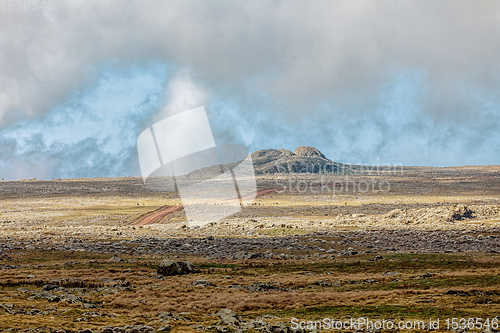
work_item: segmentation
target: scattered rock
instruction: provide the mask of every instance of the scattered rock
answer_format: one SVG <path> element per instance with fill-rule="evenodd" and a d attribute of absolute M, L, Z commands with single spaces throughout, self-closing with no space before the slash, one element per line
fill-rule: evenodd
<path fill-rule="evenodd" d="M 55 290 L 60 288 L 60 286 L 59 285 L 47 284 L 43 286 L 42 291 L 50 291 Z"/>
<path fill-rule="evenodd" d="M 150 326 L 144 325 L 137 325 L 129 328 L 124 332 L 127 333 L 154 333 L 156 332 L 154 328 Z"/>
<path fill-rule="evenodd" d="M 357 255 L 358 253 L 357 251 L 352 248 L 348 248 L 347 250 L 343 250 L 338 253 L 337 256 L 348 256 Z"/>
<path fill-rule="evenodd" d="M 383 260 L 384 258 L 383 256 L 379 255 L 375 256 L 372 260 L 371 258 L 370 261 L 374 261 Z"/>
<path fill-rule="evenodd" d="M 102 327 L 100 333 L 125 333 L 125 329 L 120 327 L 108 326 L 104 327 Z"/>
<path fill-rule="evenodd" d="M 59 295 L 60 301 L 66 302 L 72 304 L 79 303 L 83 303 L 83 299 L 79 296 L 67 293 L 68 294 L 65 294 Z"/>
<path fill-rule="evenodd" d="M 14 269 L 21 268 L 21 266 L 11 265 L 0 265 L 0 270 Z"/>
<path fill-rule="evenodd" d="M 288 333 L 289 331 L 288 327 L 284 324 L 276 324 L 271 326 L 271 332 L 274 333 Z"/>
<path fill-rule="evenodd" d="M 200 271 L 196 266 L 191 263 L 187 261 L 180 261 L 178 262 L 167 259 L 164 259 L 160 264 L 157 270 L 157 274 L 165 276 L 183 275 L 192 273 L 196 273 Z"/>
<path fill-rule="evenodd" d="M 154 333 L 156 332 L 154 328 L 150 326 L 144 325 L 131 325 L 133 326 L 116 327 L 112 326 L 108 326 L 101 328 L 100 333 Z M 163 332 L 169 332 L 167 331 L 160 331 Z"/>
<path fill-rule="evenodd" d="M 49 301 L 50 302 L 58 302 L 60 301 L 60 297 L 51 293 L 47 292 L 41 292 L 39 293 L 35 293 L 35 295 L 28 298 L 29 299 L 45 299 Z"/>
<path fill-rule="evenodd" d="M 116 262 L 121 262 L 125 261 L 123 259 L 116 256 L 113 256 L 113 257 L 109 259 L 109 261 Z"/>
<path fill-rule="evenodd" d="M 236 326 L 240 324 L 240 320 L 238 317 L 235 312 L 229 309 L 221 309 L 217 314 L 221 319 L 224 324 L 232 326 Z"/>
<path fill-rule="evenodd" d="M 81 330 L 77 333 L 92 333 L 94 332 L 90 329 L 86 328 L 86 329 Z"/>
<path fill-rule="evenodd" d="M 206 280 L 197 280 L 195 281 L 194 281 L 190 284 L 191 286 L 200 287 L 215 287 L 217 286 L 213 283 Z"/>
<path fill-rule="evenodd" d="M 448 291 L 443 294 L 448 295 L 465 296 L 470 296 L 470 294 L 468 292 L 459 290 L 450 290 Z"/>
<path fill-rule="evenodd" d="M 174 314 L 169 312 L 162 312 L 157 315 L 158 319 L 159 317 L 162 321 L 166 322 L 173 321 L 189 321 L 189 320 L 182 316 L 178 314 Z"/>
<path fill-rule="evenodd" d="M 232 259 L 244 259 L 244 260 L 261 258 L 263 256 L 261 252 L 256 253 L 244 251 L 237 251 L 232 257 Z"/>
<path fill-rule="evenodd" d="M 488 296 L 495 295 L 494 293 L 485 291 L 475 290 L 466 291 L 460 290 L 448 290 L 448 291 L 444 293 L 444 295 L 448 295 L 465 296 Z"/>
<path fill-rule="evenodd" d="M 243 286 L 244 289 L 246 289 L 251 292 L 257 292 L 278 291 L 289 291 L 292 289 L 288 289 L 280 287 L 280 283 L 273 281 L 269 282 L 254 282 L 252 285 L 248 286 Z"/>
<path fill-rule="evenodd" d="M 162 325 L 162 327 L 161 325 L 157 331 L 158 332 L 170 332 L 172 330 L 172 326 L 170 325 Z"/>
<path fill-rule="evenodd" d="M 343 284 L 339 281 L 332 282 L 328 280 L 320 280 L 315 282 L 312 284 L 316 286 L 327 287 L 338 287 L 342 285 Z"/>

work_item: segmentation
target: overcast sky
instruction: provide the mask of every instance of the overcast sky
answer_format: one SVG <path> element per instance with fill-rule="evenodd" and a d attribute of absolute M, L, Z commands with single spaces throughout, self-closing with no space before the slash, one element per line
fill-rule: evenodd
<path fill-rule="evenodd" d="M 0 7 L 0 176 L 4 179 L 140 175 L 135 139 L 142 130 L 170 113 L 205 105 L 217 143 L 242 143 L 252 151 L 265 148 L 293 148 L 303 145 L 316 146 L 329 158 L 346 163 L 394 163 L 441 166 L 500 163 L 500 2 L 480 0 L 294 1 L 156 1 L 46 0 L 49 8 L 18 11 Z"/>

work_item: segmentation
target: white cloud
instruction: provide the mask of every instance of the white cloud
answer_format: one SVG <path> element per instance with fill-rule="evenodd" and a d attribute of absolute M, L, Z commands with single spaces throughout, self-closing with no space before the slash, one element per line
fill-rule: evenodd
<path fill-rule="evenodd" d="M 68 99 L 72 94 L 96 79 L 103 64 L 125 66 L 139 62 L 159 61 L 175 68 L 185 68 L 167 85 L 166 92 L 171 96 L 158 118 L 177 110 L 209 104 L 213 97 L 231 99 L 239 115 L 250 123 L 244 127 L 255 131 L 255 142 L 284 142 L 274 130 L 277 120 L 287 122 L 283 127 L 299 128 L 307 118 L 321 119 L 320 105 L 327 105 L 328 117 L 347 124 L 345 128 L 366 122 L 395 122 L 376 111 L 385 105 L 379 96 L 385 85 L 401 72 L 416 71 L 425 76 L 425 90 L 416 102 L 419 112 L 405 122 L 417 124 L 410 130 L 429 140 L 436 137 L 439 124 L 465 130 L 466 137 L 444 136 L 440 140 L 464 140 L 458 147 L 465 147 L 471 138 L 491 136 L 483 147 L 494 147 L 499 141 L 494 128 L 476 125 L 487 113 L 490 124 L 500 123 L 499 109 L 484 111 L 477 98 L 463 92 L 470 91 L 494 105 L 500 105 L 500 67 L 499 63 L 500 5 L 496 0 L 450 0 L 430 1 L 408 0 L 381 1 L 361 0 L 357 1 L 303 0 L 272 1 L 178 0 L 166 1 L 114 0 L 52 1 L 52 10 L 32 13 L 0 11 L 0 128 L 10 126 L 20 119 L 37 119 Z M 325 146 L 336 141 L 329 136 L 328 122 L 318 121 L 316 131 L 327 135 L 317 139 Z M 385 137 L 367 147 L 379 153 L 389 139 Z M 384 131 L 388 135 L 407 135 L 402 130 Z M 259 117 L 255 110 L 266 111 L 268 115 Z M 346 134 L 347 142 L 355 141 Z"/>
<path fill-rule="evenodd" d="M 161 109 L 155 117 L 155 120 L 158 121 L 181 112 L 198 107 L 206 105 L 209 103 L 209 96 L 192 78 L 188 70 L 185 69 L 177 71 L 169 81 L 166 87 L 166 104 Z"/>

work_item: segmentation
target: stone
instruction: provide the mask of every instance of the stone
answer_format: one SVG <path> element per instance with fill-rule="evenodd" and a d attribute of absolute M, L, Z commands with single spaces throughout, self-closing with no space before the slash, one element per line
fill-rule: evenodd
<path fill-rule="evenodd" d="M 45 299 L 49 301 L 50 302 L 58 302 L 60 301 L 60 297 L 51 293 L 47 292 L 42 292 L 34 295 L 34 298 L 39 299 Z"/>
<path fill-rule="evenodd" d="M 166 322 L 173 321 L 189 321 L 189 320 L 182 316 L 178 314 L 175 314 L 167 312 L 162 312 L 157 315 L 158 319 L 159 317 L 162 321 Z"/>
<path fill-rule="evenodd" d="M 136 325 L 126 330 L 125 333 L 155 333 L 155 329 L 153 327 L 145 325 Z"/>
<path fill-rule="evenodd" d="M 187 261 L 181 261 L 177 262 L 169 259 L 164 259 L 160 264 L 157 270 L 157 274 L 165 276 L 183 275 L 192 273 L 196 273 L 200 271 L 196 266 L 191 263 Z"/>
<path fill-rule="evenodd" d="M 60 286 L 58 285 L 51 284 L 47 284 L 43 286 L 42 291 L 50 291 L 60 288 Z"/>
<path fill-rule="evenodd" d="M 375 261 L 382 260 L 385 258 L 380 255 L 378 255 L 376 256 L 372 259 L 369 260 L 371 261 Z"/>
<path fill-rule="evenodd" d="M 125 333 L 125 329 L 121 327 L 108 326 L 101 328 L 101 329 L 100 333 Z"/>
<path fill-rule="evenodd" d="M 240 321 L 235 312 L 229 309 L 221 309 L 217 314 L 221 319 L 224 324 L 232 326 L 236 326 L 239 325 Z"/>
<path fill-rule="evenodd" d="M 287 327 L 283 324 L 276 324 L 271 326 L 271 332 L 274 333 L 288 333 L 288 331 Z"/>
<path fill-rule="evenodd" d="M 217 286 L 213 283 L 206 280 L 200 279 L 202 280 L 198 280 L 194 281 L 190 284 L 191 286 L 202 287 L 215 287 Z"/>
<path fill-rule="evenodd" d="M 163 325 L 158 328 L 157 332 L 170 332 L 172 330 L 172 326 L 170 325 Z"/>
<path fill-rule="evenodd" d="M 71 304 L 78 303 L 82 303 L 83 301 L 84 300 L 80 297 L 72 294 L 67 294 L 59 295 L 60 299 L 60 301 L 63 301 Z"/>

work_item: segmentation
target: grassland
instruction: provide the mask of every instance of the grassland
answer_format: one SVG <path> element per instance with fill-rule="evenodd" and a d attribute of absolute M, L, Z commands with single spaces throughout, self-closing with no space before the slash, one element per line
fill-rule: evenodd
<path fill-rule="evenodd" d="M 189 259 L 203 270 L 199 274 L 159 278 L 155 275 L 159 256 L 121 256 L 122 262 L 109 261 L 110 255 L 81 252 L 19 250 L 10 252 L 10 259 L 0 262 L 14 264 L 20 268 L 3 270 L 0 285 L 0 299 L 13 305 L 11 312 L 1 314 L 0 329 L 14 328 L 59 327 L 75 330 L 90 328 L 95 330 L 104 326 L 121 326 L 141 323 L 158 327 L 165 323 L 157 316 L 165 311 L 182 314 L 188 321 L 173 321 L 176 331 L 191 330 L 197 325 L 214 327 L 220 319 L 214 315 L 220 308 L 231 308 L 245 318 L 253 318 L 267 314 L 280 318 L 273 321 L 289 322 L 292 317 L 309 320 L 327 317 L 334 318 L 367 316 L 374 319 L 419 319 L 457 317 L 496 317 L 500 310 L 500 255 L 464 254 L 397 254 L 385 255 L 383 260 L 371 261 L 373 254 L 327 260 L 292 260 L 278 263 L 271 260 L 227 260 L 207 261 L 204 257 L 182 256 L 178 259 Z M 83 303 L 51 302 L 45 299 L 29 299 L 47 284 L 56 284 L 65 288 L 53 294 L 69 293 L 82 297 Z M 195 280 L 207 280 L 216 286 L 198 287 L 190 285 Z M 269 290 L 252 290 L 251 286 L 262 285 Z M 29 315 L 34 308 L 46 314 Z"/>
<path fill-rule="evenodd" d="M 189 228 L 183 211 L 173 212 L 158 224 L 143 226 L 134 225 L 144 214 L 166 205 L 177 205 L 182 202 L 175 193 L 156 193 L 143 186 L 140 179 L 132 178 L 0 182 L 0 331 L 50 332 L 61 329 L 74 333 L 87 328 L 97 332 L 106 326 L 146 325 L 176 332 L 223 331 L 218 311 L 224 308 L 234 310 L 244 321 L 263 317 L 268 323 L 289 326 L 291 318 L 314 320 L 326 317 L 339 319 L 364 317 L 393 320 L 420 320 L 475 317 L 492 319 L 500 315 L 500 228 L 500 167 L 408 168 L 403 174 L 359 175 L 332 177 L 322 193 L 317 191 L 318 175 L 269 175 L 258 178 L 258 188 L 273 188 L 286 184 L 281 190 L 259 198 L 240 213 L 200 229 Z M 155 269 L 163 258 L 191 261 L 201 269 L 200 273 L 178 276 L 158 276 Z M 383 191 L 347 191 L 343 186 L 382 179 L 391 185 Z M 260 254 L 252 259 L 238 258 L 239 252 Z M 304 191 L 300 190 L 299 183 L 312 185 Z M 46 285 L 60 286 L 51 290 L 42 290 Z M 235 246 L 249 241 L 247 248 Z M 429 236 L 433 241 L 420 246 Z"/>

